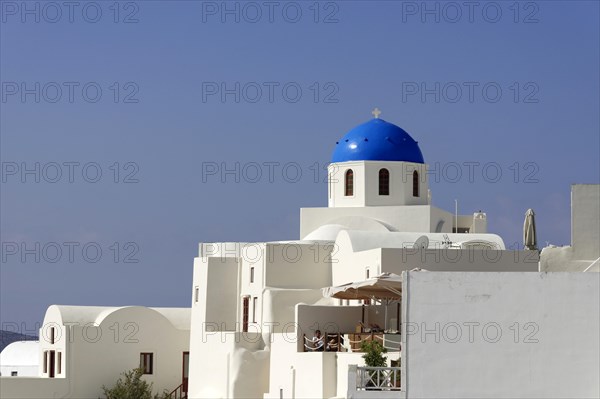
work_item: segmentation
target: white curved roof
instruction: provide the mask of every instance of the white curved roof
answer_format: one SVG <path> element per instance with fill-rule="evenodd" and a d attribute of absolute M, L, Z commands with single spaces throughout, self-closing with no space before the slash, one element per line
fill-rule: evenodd
<path fill-rule="evenodd" d="M 335 241 L 338 234 L 341 230 L 347 229 L 345 225 L 337 224 L 327 224 L 320 227 L 308 234 L 303 240 L 310 241 Z"/>
<path fill-rule="evenodd" d="M 351 216 L 345 216 L 333 219 L 322 225 L 305 236 L 302 240 L 311 241 L 335 241 L 338 233 L 342 230 L 354 230 L 378 232 L 385 233 L 383 232 L 395 231 L 394 228 L 381 221 L 369 217 L 355 215 Z"/>
<path fill-rule="evenodd" d="M 49 318 L 59 318 L 62 324 L 77 324 L 82 325 L 90 323 L 97 325 L 101 324 L 105 318 L 117 311 L 138 309 L 142 312 L 151 311 L 158 313 L 164 317 L 177 329 L 190 329 L 191 317 L 191 308 L 152 308 L 137 306 L 111 307 L 52 305 L 48 308 L 44 322 L 47 323 Z"/>
<path fill-rule="evenodd" d="M 7 345 L 0 354 L 0 366 L 37 366 L 39 363 L 39 341 L 17 341 Z"/>
<path fill-rule="evenodd" d="M 363 251 L 378 248 L 412 248 L 415 241 L 422 236 L 427 236 L 429 240 L 429 244 L 428 248 L 432 249 L 437 248 L 444 248 L 443 243 L 448 239 L 453 243 L 467 243 L 470 241 L 483 241 L 491 243 L 498 249 L 504 250 L 505 246 L 502 238 L 494 234 L 469 234 L 447 233 L 398 232 L 378 232 L 354 230 L 347 230 L 339 232 L 336 242 L 341 247 L 348 244 L 354 252 Z"/>

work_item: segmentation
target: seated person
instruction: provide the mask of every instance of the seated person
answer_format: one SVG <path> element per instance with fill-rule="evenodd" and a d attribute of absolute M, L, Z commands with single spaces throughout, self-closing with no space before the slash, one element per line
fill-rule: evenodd
<path fill-rule="evenodd" d="M 315 335 L 312 340 L 314 344 L 315 351 L 324 351 L 324 340 L 322 336 L 321 337 L 321 333 L 320 329 L 315 331 Z"/>
<path fill-rule="evenodd" d="M 328 342 L 327 347 L 327 351 L 338 351 L 338 343 L 336 338 L 331 338 Z"/>

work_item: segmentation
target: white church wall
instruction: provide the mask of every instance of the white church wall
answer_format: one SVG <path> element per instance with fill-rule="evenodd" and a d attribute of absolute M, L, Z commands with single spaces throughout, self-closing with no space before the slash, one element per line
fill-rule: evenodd
<path fill-rule="evenodd" d="M 405 272 L 404 276 L 403 297 L 403 357 L 402 362 L 404 387 L 408 398 L 535 398 L 596 397 L 600 395 L 599 337 L 600 331 L 600 280 L 596 274 L 570 273 L 479 273 Z"/>
<path fill-rule="evenodd" d="M 364 206 L 391 206 L 414 205 L 427 205 L 428 181 L 427 170 L 427 166 L 424 164 L 405 162 L 392 162 L 364 161 L 366 185 Z M 389 195 L 379 195 L 379 170 L 386 168 L 389 172 L 390 190 Z M 413 196 L 413 173 L 415 170 L 419 175 L 419 196 Z"/>
<path fill-rule="evenodd" d="M 364 206 L 365 200 L 365 164 L 361 161 L 355 162 L 333 163 L 328 166 L 328 174 L 329 178 L 328 185 L 328 203 L 330 207 L 360 207 Z M 345 185 L 344 185 L 346 173 L 350 168 L 353 172 L 353 195 L 349 196 L 345 196 Z"/>

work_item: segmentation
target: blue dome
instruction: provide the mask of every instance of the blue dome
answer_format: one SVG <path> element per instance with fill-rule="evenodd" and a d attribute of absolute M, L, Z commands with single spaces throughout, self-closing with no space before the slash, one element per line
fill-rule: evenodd
<path fill-rule="evenodd" d="M 424 159 L 417 142 L 405 131 L 401 128 L 382 119 L 375 118 L 356 127 L 346 134 L 340 141 L 336 143 L 336 147 L 333 153 L 331 162 L 362 161 L 362 160 L 381 161 L 401 161 L 419 163 L 425 163 Z"/>

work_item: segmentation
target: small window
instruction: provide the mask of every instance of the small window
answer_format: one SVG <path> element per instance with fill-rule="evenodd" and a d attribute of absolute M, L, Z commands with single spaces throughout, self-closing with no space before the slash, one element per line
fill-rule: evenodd
<path fill-rule="evenodd" d="M 354 170 L 350 169 L 346 171 L 345 176 L 345 196 L 354 196 L 353 185 L 354 187 L 353 171 Z"/>
<path fill-rule="evenodd" d="M 389 186 L 390 178 L 389 171 L 384 168 L 379 170 L 379 195 L 385 195 L 385 196 L 389 195 Z"/>
<path fill-rule="evenodd" d="M 415 197 L 419 197 L 419 173 L 416 171 L 414 171 L 413 174 L 413 196 Z"/>
<path fill-rule="evenodd" d="M 14 376 L 18 376 L 18 372 L 16 371 L 12 371 L 11 374 L 11 376 L 16 377 Z"/>
<path fill-rule="evenodd" d="M 256 268 L 252 267 L 250 269 L 250 283 L 253 283 L 254 281 L 254 269 Z"/>
<path fill-rule="evenodd" d="M 243 297 L 243 314 L 242 319 L 243 323 L 242 330 L 244 332 L 248 332 L 249 316 L 249 298 L 250 297 L 247 296 Z"/>
<path fill-rule="evenodd" d="M 194 292 L 194 301 L 197 303 L 199 300 L 199 288 L 200 287 L 196 286 Z"/>
<path fill-rule="evenodd" d="M 252 320 L 253 318 L 253 323 L 256 323 L 256 319 L 257 301 L 258 299 L 259 298 L 255 297 L 253 299 L 253 315 Z"/>
<path fill-rule="evenodd" d="M 58 351 L 57 354 L 56 366 L 57 374 L 62 374 L 62 352 Z"/>
<path fill-rule="evenodd" d="M 47 373 L 48 371 L 48 351 L 44 351 L 43 356 L 43 373 Z"/>
<path fill-rule="evenodd" d="M 140 367 L 142 370 L 144 375 L 145 374 L 153 374 L 153 353 L 141 353 L 140 356 Z"/>
<path fill-rule="evenodd" d="M 55 342 L 55 329 L 56 328 L 52 327 L 50 329 L 50 344 L 54 344 Z"/>

